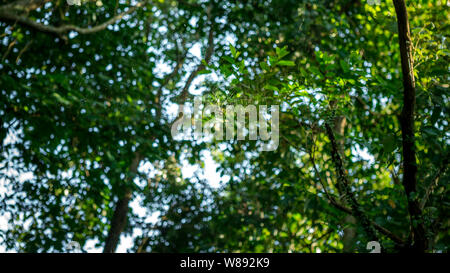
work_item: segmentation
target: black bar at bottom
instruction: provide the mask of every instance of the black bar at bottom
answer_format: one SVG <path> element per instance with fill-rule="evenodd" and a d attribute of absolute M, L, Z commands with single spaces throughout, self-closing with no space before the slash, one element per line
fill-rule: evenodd
<path fill-rule="evenodd" d="M 193 254 L 0 254 L 0 261 L 3 267 L 9 264 L 16 270 L 20 272 L 25 269 L 40 270 L 47 271 L 53 269 L 60 271 L 68 270 L 75 272 L 82 272 L 96 270 L 102 271 L 122 268 L 129 272 L 254 272 L 311 272 L 317 270 L 331 272 L 350 271 L 361 272 L 377 270 L 382 273 L 386 270 L 400 269 L 402 273 L 407 269 L 417 269 L 424 266 L 428 272 L 439 268 L 447 268 L 449 258 L 448 254 L 427 254 L 423 255 L 411 254 L 275 254 L 239 254 L 235 253 L 227 254 L 191 253 Z"/>

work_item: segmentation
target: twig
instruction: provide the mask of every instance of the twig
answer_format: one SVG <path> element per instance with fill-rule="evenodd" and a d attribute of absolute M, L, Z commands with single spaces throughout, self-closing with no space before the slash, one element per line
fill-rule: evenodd
<path fill-rule="evenodd" d="M 434 190 L 437 185 L 438 185 L 440 176 L 444 172 L 447 167 L 448 162 L 448 158 L 447 160 L 444 160 L 443 164 L 434 177 L 426 189 L 423 199 L 421 201 L 420 205 L 420 209 L 423 210 L 431 194 Z"/>
<path fill-rule="evenodd" d="M 16 59 L 16 63 L 17 65 L 19 61 L 24 52 L 26 52 L 29 48 L 31 45 L 33 41 L 34 40 L 30 40 L 19 53 Z"/>

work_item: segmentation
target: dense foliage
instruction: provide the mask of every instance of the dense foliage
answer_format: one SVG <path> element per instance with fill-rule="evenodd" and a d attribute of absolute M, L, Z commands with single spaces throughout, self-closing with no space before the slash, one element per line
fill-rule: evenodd
<path fill-rule="evenodd" d="M 450 181 L 447 168 L 449 155 L 449 23 L 448 2 L 441 0 L 412 0 L 406 2 L 411 42 L 400 40 L 403 25 L 398 7 L 404 1 L 392 1 L 282 0 L 235 0 L 81 1 L 79 5 L 68 5 L 66 1 L 16 0 L 0 2 L 1 49 L 0 78 L 0 136 L 2 141 L 0 157 L 0 211 L 7 224 L 0 232 L 0 242 L 6 249 L 24 252 L 64 252 L 69 242 L 76 241 L 84 248 L 91 240 L 106 252 L 115 252 L 120 236 L 129 235 L 134 239 L 131 252 L 366 252 L 366 243 L 377 239 L 388 253 L 409 250 L 436 252 L 447 252 L 450 245 Z M 177 104 L 189 103 L 201 95 L 204 102 L 222 106 L 229 104 L 280 105 L 279 147 L 274 151 L 260 151 L 260 140 L 175 140 L 171 134 Z M 411 123 L 407 124 L 408 89 L 402 47 L 412 49 L 412 77 L 415 93 Z M 205 153 L 211 154 L 223 182 L 214 188 L 201 173 L 205 168 Z M 191 165 L 201 169 L 188 178 L 181 173 Z M 410 172 L 407 166 L 416 166 L 417 173 Z M 414 161 L 408 160 L 408 152 L 414 153 Z M 413 175 L 418 185 L 408 184 Z M 412 125 L 412 134 L 408 135 L 407 125 Z M 148 220 L 157 215 L 157 221 Z"/>

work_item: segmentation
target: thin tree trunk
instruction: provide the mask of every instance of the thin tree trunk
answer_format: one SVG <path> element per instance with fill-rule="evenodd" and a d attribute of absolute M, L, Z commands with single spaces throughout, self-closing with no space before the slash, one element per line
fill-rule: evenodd
<path fill-rule="evenodd" d="M 412 49 L 412 45 L 406 5 L 404 0 L 393 0 L 397 16 L 399 44 L 401 57 L 401 63 L 403 79 L 403 107 L 400 119 L 402 134 L 403 158 L 403 184 L 408 201 L 408 210 L 410 215 L 412 234 L 412 248 L 414 251 L 423 252 L 427 249 L 427 242 L 421 209 L 420 208 L 416 189 L 417 183 L 417 170 L 414 140 L 415 129 L 414 128 L 414 116 L 416 96 L 415 93 L 415 83 L 413 67 Z"/>
<path fill-rule="evenodd" d="M 346 215 L 344 219 L 344 224 L 345 222 L 346 226 L 343 231 L 344 232 L 342 240 L 343 240 L 343 252 L 346 253 L 352 253 L 355 251 L 356 239 L 356 235 L 357 235 L 355 226 L 356 224 L 356 219 L 354 216 L 350 215 Z"/>
<path fill-rule="evenodd" d="M 117 201 L 114 213 L 112 218 L 110 227 L 103 251 L 105 253 L 114 253 L 118 245 L 120 240 L 120 236 L 126 225 L 127 221 L 127 216 L 129 208 L 129 203 L 132 196 L 132 192 L 128 187 L 122 197 Z M 137 173 L 137 169 L 139 165 L 140 160 L 140 156 L 137 152 L 130 166 L 129 171 L 133 173 Z"/>
<path fill-rule="evenodd" d="M 337 187 L 342 194 L 341 195 L 346 201 L 350 205 L 352 214 L 362 227 L 367 237 L 371 241 L 378 241 L 378 237 L 371 221 L 364 212 L 351 189 L 343 166 L 343 162 L 340 154 L 338 148 L 334 134 L 333 130 L 327 122 L 325 124 L 326 131 L 331 143 L 331 152 L 332 160 L 335 166 L 337 179 Z"/>
<path fill-rule="evenodd" d="M 343 244 L 343 253 L 349 253 L 354 252 L 355 248 L 356 238 L 356 227 L 355 229 L 356 220 L 354 216 L 350 215 L 346 215 L 344 219 L 344 224 L 345 226 L 343 232 L 344 233 L 342 238 Z M 347 124 L 345 116 L 340 116 L 335 119 L 334 124 L 334 130 L 339 137 L 336 142 L 338 146 L 339 151 L 343 156 L 345 149 L 345 140 L 344 136 L 345 128 L 346 124 Z M 341 202 L 345 203 L 345 198 L 341 198 Z"/>

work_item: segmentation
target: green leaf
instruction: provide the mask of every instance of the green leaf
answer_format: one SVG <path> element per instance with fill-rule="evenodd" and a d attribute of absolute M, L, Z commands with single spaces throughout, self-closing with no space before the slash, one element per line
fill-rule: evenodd
<path fill-rule="evenodd" d="M 236 51 L 235 47 L 231 44 L 230 43 L 229 47 L 232 54 L 235 59 L 239 56 L 239 52 Z"/>
<path fill-rule="evenodd" d="M 426 134 L 427 135 L 434 137 L 439 135 L 439 130 L 438 130 L 435 128 L 431 126 L 427 126 L 422 128 L 422 132 Z"/>
<path fill-rule="evenodd" d="M 340 60 L 340 65 L 344 72 L 347 73 L 350 71 L 350 67 L 348 63 L 346 61 L 342 60 Z"/>
<path fill-rule="evenodd" d="M 442 108 L 438 106 L 434 108 L 433 113 L 430 119 L 430 124 L 433 125 L 436 123 L 440 116 L 440 115 Z"/>
<path fill-rule="evenodd" d="M 279 91 L 280 90 L 276 87 L 268 84 L 263 87 L 266 89 L 275 91 Z"/>
<path fill-rule="evenodd" d="M 71 102 L 66 99 L 62 97 L 57 93 L 53 93 L 53 95 L 57 100 L 57 101 L 61 103 L 62 104 L 67 105 L 71 104 L 69 103 Z"/>
<path fill-rule="evenodd" d="M 276 50 L 276 52 L 278 59 L 282 59 L 285 56 L 289 54 L 289 51 L 287 50 L 287 46 L 284 46 L 284 47 L 280 49 L 280 48 L 277 47 Z"/>
<path fill-rule="evenodd" d="M 268 71 L 269 71 L 270 67 L 269 66 L 266 62 L 260 62 L 260 66 L 263 70 Z"/>
<path fill-rule="evenodd" d="M 200 70 L 198 73 L 198 75 L 207 74 L 213 73 L 209 70 L 203 69 L 205 70 Z"/>
<path fill-rule="evenodd" d="M 222 58 L 224 59 L 231 64 L 234 64 L 235 62 L 236 61 L 232 58 L 228 56 L 223 56 Z"/>
<path fill-rule="evenodd" d="M 393 152 L 395 150 L 396 146 L 396 138 L 394 135 L 390 134 L 388 134 L 382 141 L 382 143 L 384 151 L 385 154 L 389 154 Z"/>
<path fill-rule="evenodd" d="M 277 65 L 284 66 L 295 66 L 295 62 L 286 60 L 282 60 L 278 62 L 277 61 Z"/>

